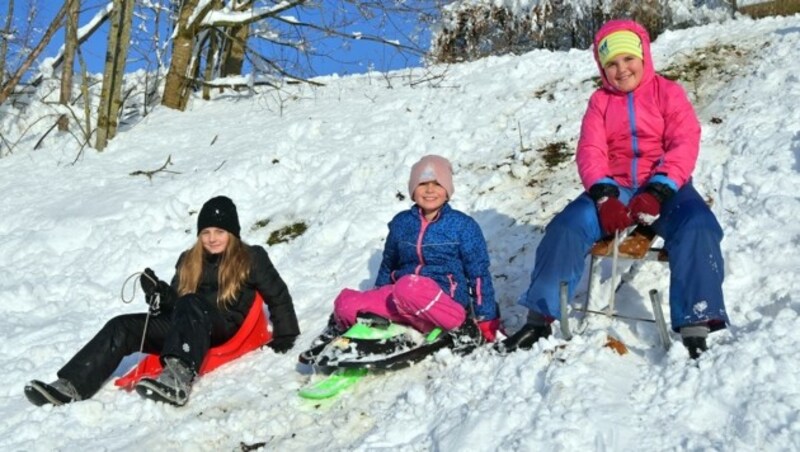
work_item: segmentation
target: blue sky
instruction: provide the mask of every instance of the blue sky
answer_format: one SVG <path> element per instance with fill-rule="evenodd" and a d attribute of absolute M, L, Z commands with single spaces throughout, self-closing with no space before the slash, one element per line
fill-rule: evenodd
<path fill-rule="evenodd" d="M 312 56 L 301 64 L 311 67 L 313 72 L 301 75 L 325 75 L 336 73 L 340 75 L 365 72 L 371 68 L 376 70 L 383 71 L 412 66 L 419 66 L 422 62 L 420 56 L 400 53 L 392 47 L 364 40 L 357 41 L 337 38 L 327 38 L 313 41 L 312 45 L 320 56 Z M 105 58 L 106 39 L 109 26 L 105 24 L 80 48 L 91 72 L 100 72 Z M 145 42 L 134 42 L 130 50 L 128 70 L 153 67 L 154 46 Z M 34 23 L 40 35 L 49 24 L 61 5 L 59 0 L 36 0 L 34 3 L 39 10 Z M 410 34 L 419 28 L 417 23 L 409 17 L 394 17 L 392 21 L 392 29 L 382 34 L 389 39 L 405 40 L 403 34 Z M 90 21 L 100 8 L 107 4 L 107 0 L 83 0 L 79 23 L 79 27 Z M 23 29 L 29 0 L 15 0 L 14 21 L 19 30 Z M 381 34 L 375 21 L 345 28 L 345 32 L 361 32 L 365 34 Z M 54 56 L 64 41 L 64 32 L 62 27 L 41 57 Z M 430 39 L 429 30 L 421 30 L 422 41 L 426 47 Z M 0 10 L 4 16 L 7 12 L 8 0 L 0 0 Z M 314 20 L 313 11 L 298 19 L 309 21 Z M 267 54 L 271 51 L 262 47 L 261 52 Z M 259 45 L 251 39 L 250 45 L 255 46 Z M 38 42 L 38 35 L 34 42 Z"/>

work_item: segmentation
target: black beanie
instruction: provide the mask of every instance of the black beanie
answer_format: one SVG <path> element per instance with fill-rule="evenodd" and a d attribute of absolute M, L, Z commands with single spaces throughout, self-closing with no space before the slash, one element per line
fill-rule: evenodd
<path fill-rule="evenodd" d="M 230 198 L 223 196 L 217 196 L 207 201 L 203 206 L 198 216 L 197 223 L 197 234 L 199 235 L 202 230 L 208 227 L 216 227 L 225 230 L 229 232 L 240 239 L 240 226 L 236 206 Z"/>

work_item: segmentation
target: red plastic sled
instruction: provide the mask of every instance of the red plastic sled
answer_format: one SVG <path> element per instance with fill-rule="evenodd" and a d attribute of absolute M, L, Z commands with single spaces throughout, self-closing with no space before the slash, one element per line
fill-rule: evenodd
<path fill-rule="evenodd" d="M 211 371 L 218 367 L 266 344 L 271 340 L 272 336 L 267 327 L 267 319 L 263 309 L 263 299 L 256 291 L 256 296 L 251 308 L 242 325 L 233 337 L 224 344 L 211 348 L 207 354 L 201 366 L 199 374 L 202 375 Z M 139 381 L 143 377 L 154 378 L 162 372 L 162 366 L 158 355 L 148 353 L 137 365 L 123 376 L 115 380 L 115 385 L 131 391 Z"/>

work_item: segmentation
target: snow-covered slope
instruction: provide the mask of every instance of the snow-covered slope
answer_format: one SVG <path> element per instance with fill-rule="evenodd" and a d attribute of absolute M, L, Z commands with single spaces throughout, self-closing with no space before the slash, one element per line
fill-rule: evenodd
<path fill-rule="evenodd" d="M 0 273 L 0 450 L 152 449 L 165 450 L 239 450 L 263 445 L 266 450 L 800 450 L 800 277 L 800 228 L 796 219 L 800 212 L 800 62 L 800 16 L 753 21 L 746 19 L 664 34 L 653 46 L 657 69 L 683 68 L 705 131 L 694 184 L 710 199 L 727 236 L 723 243 L 727 277 L 724 289 L 733 326 L 711 338 L 711 350 L 693 364 L 680 344 L 664 354 L 652 325 L 592 317 L 586 333 L 567 343 L 557 336 L 528 351 L 502 357 L 483 349 L 463 359 L 444 351 L 420 365 L 382 377 L 370 377 L 336 400 L 317 404 L 299 399 L 295 391 L 314 376 L 295 357 L 323 327 L 339 289 L 372 287 L 389 219 L 409 204 L 406 186 L 410 165 L 425 153 L 449 156 L 456 168 L 454 206 L 476 217 L 489 242 L 495 284 L 508 330 L 519 328 L 526 312 L 514 304 L 527 285 L 534 250 L 549 219 L 581 191 L 572 154 L 596 70 L 589 51 L 546 52 L 491 58 L 464 65 L 321 80 L 327 86 L 254 96 L 226 94 L 211 102 L 196 101 L 185 114 L 160 108 L 117 137 L 104 153 L 87 152 L 72 166 L 77 151 L 68 137 L 62 145 L 1 158 Z M 107 384 L 93 400 L 56 408 L 31 406 L 21 392 L 28 379 L 51 380 L 59 367 L 113 315 L 144 310 L 141 296 L 131 304 L 121 302 L 120 290 L 128 275 L 150 265 L 163 279 L 171 276 L 176 256 L 194 241 L 196 212 L 205 200 L 220 193 L 233 197 L 239 208 L 246 242 L 264 244 L 272 231 L 302 221 L 309 227 L 302 236 L 267 249 L 294 296 L 302 332 L 294 351 L 284 356 L 263 349 L 199 379 L 188 406 L 178 409 L 146 401 Z M 668 274 L 664 265 L 649 262 L 620 293 L 616 307 L 629 314 L 648 315 L 647 290 L 657 288 L 666 294 Z M 608 332 L 625 341 L 631 352 L 622 357 L 603 347 Z M 723 62 L 693 78 L 689 61 Z M 170 157 L 172 165 L 148 178 L 131 172 L 158 169 Z M 595 300 L 605 299 L 610 284 L 596 286 Z"/>

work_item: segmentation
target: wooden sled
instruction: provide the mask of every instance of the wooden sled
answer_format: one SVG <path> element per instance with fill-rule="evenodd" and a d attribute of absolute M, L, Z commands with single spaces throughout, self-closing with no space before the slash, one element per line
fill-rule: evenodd
<path fill-rule="evenodd" d="M 599 263 L 603 258 L 614 258 L 614 244 L 615 240 L 613 237 L 597 241 L 590 251 L 590 271 L 587 291 L 584 304 L 577 309 L 583 315 L 577 330 L 582 331 L 585 327 L 588 314 L 600 314 L 628 319 L 655 323 L 664 349 L 669 349 L 670 343 L 666 324 L 661 305 L 662 303 L 660 294 L 655 289 L 650 291 L 649 295 L 654 314 L 654 319 L 639 318 L 620 315 L 614 311 L 614 299 L 617 291 L 624 281 L 620 281 L 618 286 L 616 281 L 611 281 L 615 286 L 608 309 L 604 311 L 593 311 L 590 306 L 593 281 L 600 268 Z M 666 250 L 662 247 L 656 247 L 655 245 L 659 238 L 655 232 L 650 226 L 638 225 L 631 233 L 621 239 L 617 251 L 617 259 L 635 260 L 640 261 L 651 260 L 668 263 L 668 256 Z M 567 316 L 566 284 L 563 283 L 561 293 L 562 323 L 566 333 L 570 335 Z M 628 277 L 632 277 L 638 269 L 640 264 L 636 262 L 630 271 Z"/>

